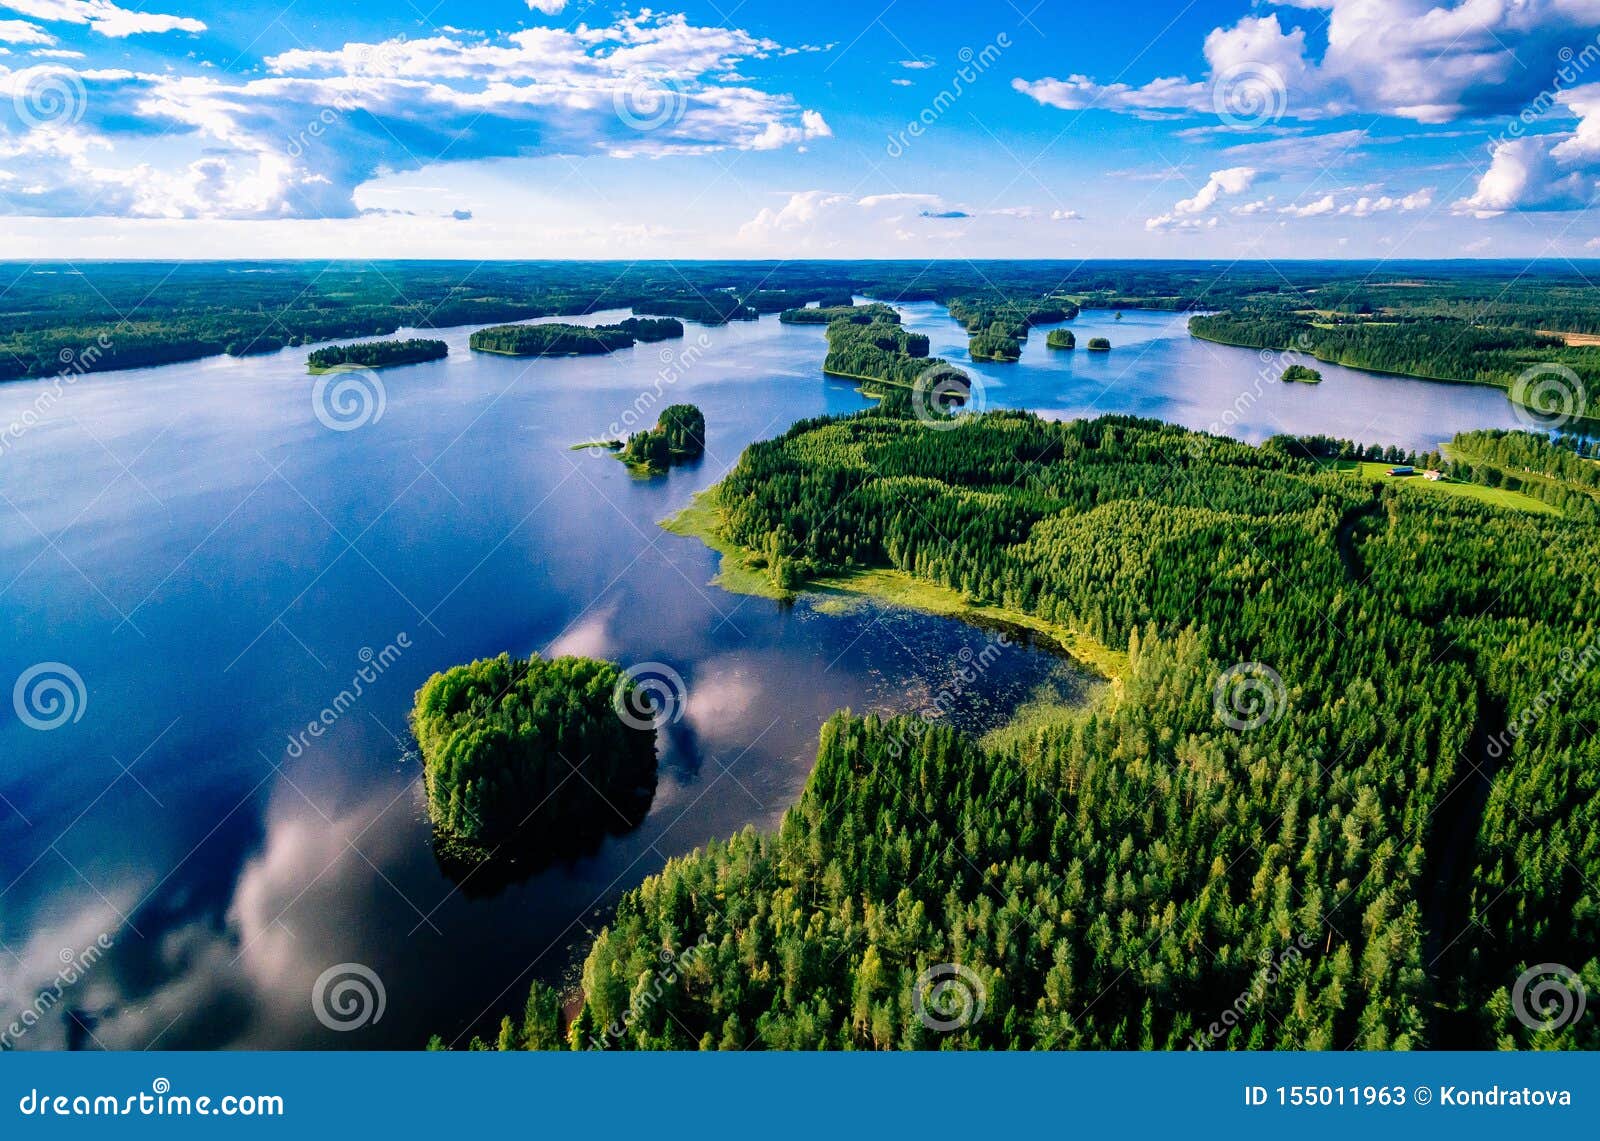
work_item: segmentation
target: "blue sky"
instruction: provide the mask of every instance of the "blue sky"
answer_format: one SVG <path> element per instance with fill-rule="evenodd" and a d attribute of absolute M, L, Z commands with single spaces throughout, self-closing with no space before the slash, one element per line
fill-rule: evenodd
<path fill-rule="evenodd" d="M 495 257 L 1314 257 L 1597 256 L 1600 222 L 1589 209 L 1600 180 L 1600 0 L 1314 0 L 1090 5 L 1012 0 L 983 3 L 673 3 L 655 10 L 570 0 L 324 4 L 195 0 L 0 0 L 0 222 L 0 257 L 340 256 Z"/>

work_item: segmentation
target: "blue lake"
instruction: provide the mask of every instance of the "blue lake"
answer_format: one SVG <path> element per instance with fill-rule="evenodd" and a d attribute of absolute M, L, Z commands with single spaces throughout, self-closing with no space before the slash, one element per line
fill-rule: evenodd
<path fill-rule="evenodd" d="M 748 825 L 769 829 L 803 787 L 822 720 L 835 709 L 917 711 L 956 688 L 952 721 L 976 731 L 999 722 L 1041 685 L 1080 690 L 1084 680 L 1052 654 L 1020 644 L 991 655 L 978 686 L 954 681 L 992 637 L 962 624 L 872 604 L 842 614 L 729 594 L 709 585 L 716 556 L 655 526 L 720 477 L 745 446 L 806 417 L 867 407 L 853 386 L 821 377 L 822 328 L 784 326 L 771 316 L 594 359 L 521 360 L 470 353 L 465 329 L 446 331 L 449 359 L 380 373 L 382 399 L 344 404 L 305 372 L 305 349 L 81 378 L 59 391 L 34 383 L 0 384 L 0 424 L 30 422 L 0 455 L 0 680 L 7 689 L 38 666 L 66 667 L 65 707 L 31 707 L 31 726 L 11 699 L 0 704 L 0 1028 L 59 992 L 12 1043 L 20 1048 L 415 1047 L 435 1031 L 457 1042 L 520 1010 L 530 978 L 566 980 L 618 895 L 676 855 Z M 539 651 L 662 664 L 685 679 L 684 716 L 663 732 L 660 787 L 643 826 L 546 867 L 464 877 L 442 871 L 432 852 L 406 714 L 416 688 L 433 672 L 478 656 Z M 1018 365 L 977 365 L 985 407 L 1028 407 L 1055 418 L 1129 411 L 1255 440 L 1279 432 L 1313 432 L 1427 449 L 1464 428 L 1517 425 L 1499 391 L 1378 377 L 1326 365 L 1321 386 L 1285 385 L 1257 353 L 1190 340 L 1180 314 L 1089 312 L 1071 324 L 1080 340 L 1107 335 L 1111 353 L 1051 352 L 1036 333 Z M 661 405 L 695 402 L 709 421 L 706 458 L 656 480 L 638 480 L 606 453 L 569 445 L 651 422 Z M 334 1032 L 315 1017 L 310 995 L 325 970 L 360 963 L 382 980 L 384 1015 L 355 1032 Z M 966 365 L 965 333 L 936 305 L 901 307 L 939 354 Z M 109 949 L 63 987 L 62 965 L 93 945 Z"/>

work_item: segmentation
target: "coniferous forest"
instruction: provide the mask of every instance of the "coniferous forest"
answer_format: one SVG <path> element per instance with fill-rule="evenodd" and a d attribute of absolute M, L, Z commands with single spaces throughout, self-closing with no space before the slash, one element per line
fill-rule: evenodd
<path fill-rule="evenodd" d="M 773 836 L 748 831 L 673 862 L 626 897 L 584 963 L 582 1007 L 565 1022 L 555 992 L 536 984 L 523 1019 L 502 1026 L 502 1048 L 826 1048 L 1398 1049 L 1598 1046 L 1592 1019 L 1536 1036 L 1512 1012 L 1514 982 L 1533 964 L 1564 962 L 1600 986 L 1600 755 L 1590 730 L 1600 711 L 1594 576 L 1570 573 L 1600 556 L 1590 519 L 1492 507 L 1424 486 L 1379 483 L 1330 468 L 1307 442 L 1279 437 L 1258 448 L 1128 416 L 1056 424 L 1019 411 L 987 413 L 936 426 L 905 415 L 904 399 L 846 418 L 810 420 L 748 450 L 717 490 L 724 538 L 775 563 L 826 571 L 888 567 L 1127 650 L 1126 666 L 1089 708 L 986 747 L 936 723 L 839 714 L 826 725 L 807 789 Z M 1495 469 L 1563 473 L 1587 458 L 1530 434 L 1471 434 L 1454 445 Z M 925 1018 L 932 971 L 956 969 L 969 1017 L 950 1029 Z"/>

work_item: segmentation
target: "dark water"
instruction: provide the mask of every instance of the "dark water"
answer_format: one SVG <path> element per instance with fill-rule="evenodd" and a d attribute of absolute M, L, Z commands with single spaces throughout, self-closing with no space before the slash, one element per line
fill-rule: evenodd
<path fill-rule="evenodd" d="M 429 1035 L 485 1031 L 520 1006 L 530 977 L 563 979 L 620 892 L 706 839 L 773 823 L 804 785 L 821 721 L 836 708 L 919 710 L 975 655 L 987 662 L 980 685 L 962 687 L 952 719 L 976 731 L 998 722 L 1041 684 L 1081 685 L 1056 657 L 1023 645 L 985 654 L 991 636 L 956 623 L 870 604 L 842 614 L 730 595 L 709 585 L 715 556 L 654 526 L 719 477 L 744 446 L 807 416 L 865 407 L 851 386 L 821 379 L 822 331 L 766 318 L 598 359 L 530 361 L 470 354 L 464 330 L 448 333 L 449 360 L 383 372 L 383 414 L 350 431 L 333 431 L 317 417 L 302 349 L 253 360 L 219 360 L 77 380 L 52 399 L 41 384 L 0 385 L 0 425 L 38 417 L 0 456 L 0 681 L 7 690 L 38 665 L 66 677 L 65 706 L 0 699 L 0 1044 L 24 1047 L 414 1047 Z M 477 656 L 536 651 L 665 664 L 685 679 L 685 716 L 664 733 L 660 786 L 639 830 L 508 884 L 488 873 L 457 883 L 432 855 L 405 715 L 416 687 L 432 672 Z M 1377 378 L 1328 367 L 1321 387 L 1257 383 L 1257 354 L 1189 341 L 1179 316 L 1084 314 L 1076 333 L 1111 337 L 1112 354 L 1047 353 L 1037 335 L 1018 366 L 982 366 L 988 406 L 1029 406 L 1055 416 L 1127 410 L 1210 427 L 1253 438 L 1291 429 L 1426 447 L 1462 428 L 1514 423 L 1499 392 Z M 710 426 L 705 460 L 644 482 L 603 452 L 568 449 L 677 399 L 701 405 Z M 312 992 L 325 970 L 358 962 L 382 979 L 383 1017 L 352 1033 L 327 1030 L 313 1012 Z M 964 361 L 964 337 L 940 308 L 908 305 L 909 323 L 933 335 L 936 352 Z M 6 1033 L 45 994 L 44 1014 Z"/>

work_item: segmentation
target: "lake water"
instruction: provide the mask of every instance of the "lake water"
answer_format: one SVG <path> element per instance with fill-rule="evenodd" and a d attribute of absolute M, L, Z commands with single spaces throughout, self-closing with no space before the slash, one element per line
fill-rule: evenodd
<path fill-rule="evenodd" d="M 843 614 L 731 595 L 709 585 L 716 557 L 654 525 L 718 478 L 744 447 L 805 417 L 866 407 L 852 386 L 820 377 L 823 331 L 766 318 L 598 358 L 525 361 L 470 353 L 465 330 L 447 330 L 448 360 L 382 372 L 382 404 L 317 400 L 302 348 L 248 361 L 224 359 L 80 379 L 51 399 L 42 384 L 0 384 L 0 424 L 38 419 L 0 455 L 0 684 L 25 681 L 37 702 L 0 701 L 0 1044 L 22 1048 L 415 1047 L 436 1031 L 456 1041 L 520 1009 L 530 979 L 566 980 L 618 895 L 676 855 L 748 825 L 770 829 L 805 783 L 821 721 L 835 709 L 921 710 L 941 691 L 959 691 L 950 719 L 973 731 L 995 724 L 1043 684 L 1071 693 L 1084 681 L 1051 654 L 1021 644 L 986 653 L 992 636 L 954 622 L 870 604 Z M 683 717 L 663 732 L 660 787 L 642 827 L 544 867 L 445 874 L 431 850 L 406 714 L 416 687 L 439 668 L 501 652 L 579 653 L 668 667 L 685 681 Z M 1427 448 L 1462 428 L 1516 425 L 1503 394 L 1491 390 L 1375 377 L 1325 365 L 1322 386 L 1282 385 L 1254 353 L 1190 340 L 1181 315 L 1085 313 L 1071 327 L 1113 340 L 1111 354 L 1049 352 L 1036 333 L 1019 364 L 978 366 L 987 407 L 1030 407 L 1053 417 L 1132 411 L 1251 439 L 1292 430 Z M 708 455 L 662 479 L 638 480 L 605 452 L 569 450 L 678 400 L 699 404 L 708 419 Z M 341 964 L 360 964 L 382 982 L 382 1016 L 350 1032 L 327 1028 L 311 1004 L 318 978 Z M 934 352 L 965 364 L 965 335 L 937 305 L 903 306 L 908 325 L 932 336 Z M 954 680 L 977 658 L 988 662 L 977 686 Z M 340 698 L 365 667 L 359 698 Z M 41 1007 L 17 1035 L 6 1025 Z"/>

